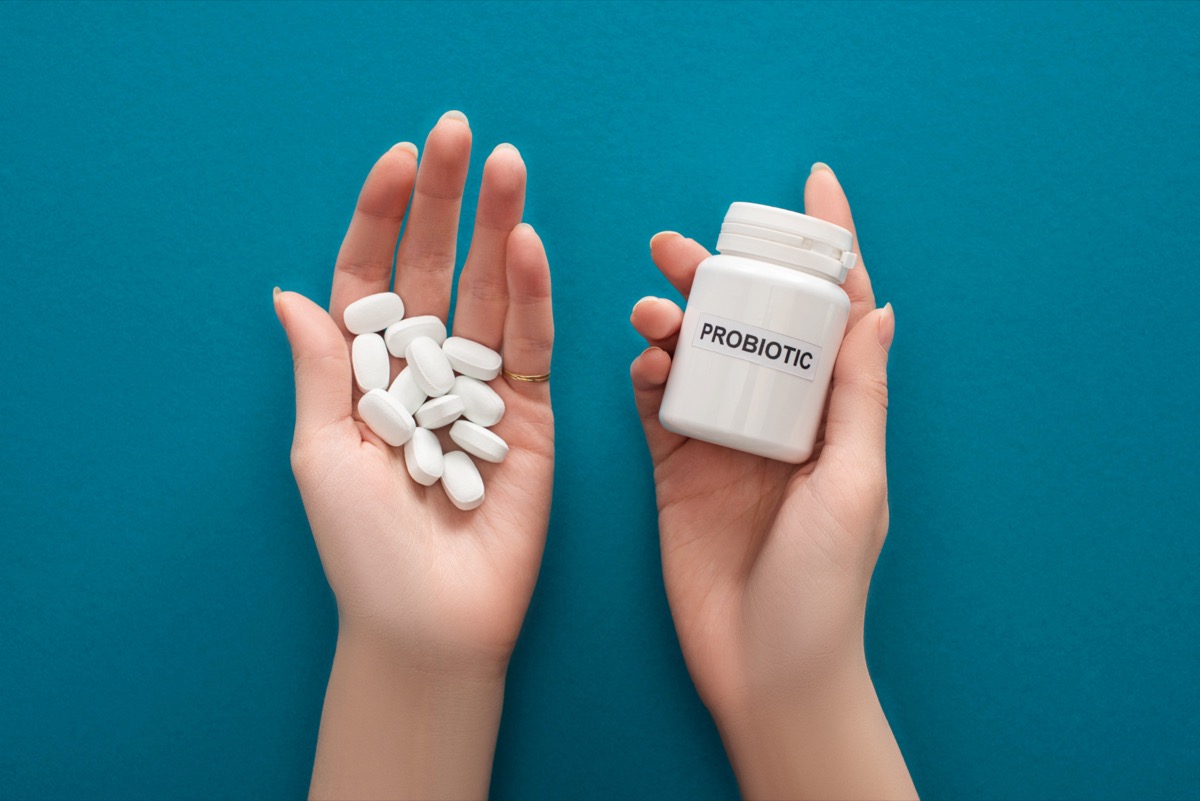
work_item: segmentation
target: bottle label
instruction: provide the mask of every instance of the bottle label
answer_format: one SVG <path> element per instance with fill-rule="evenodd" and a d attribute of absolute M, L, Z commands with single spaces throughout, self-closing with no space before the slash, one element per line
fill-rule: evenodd
<path fill-rule="evenodd" d="M 696 327 L 693 342 L 695 347 L 737 358 L 792 374 L 810 381 L 814 380 L 822 349 L 816 345 L 753 326 L 708 314 L 700 314 Z"/>

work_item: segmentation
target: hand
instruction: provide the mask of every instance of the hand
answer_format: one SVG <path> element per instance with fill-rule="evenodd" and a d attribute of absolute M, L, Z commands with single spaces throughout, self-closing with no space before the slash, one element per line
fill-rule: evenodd
<path fill-rule="evenodd" d="M 439 484 L 424 488 L 409 477 L 401 449 L 389 447 L 358 419 L 349 350 L 352 338 L 341 321 L 345 306 L 361 297 L 390 289 L 395 252 L 395 290 L 404 300 L 407 315 L 448 316 L 459 214 L 471 147 L 471 131 L 461 113 L 449 112 L 431 130 L 418 168 L 416 147 L 403 142 L 383 155 L 368 175 L 335 266 L 329 313 L 297 293 L 277 293 L 274 305 L 293 349 L 298 407 L 291 461 L 324 569 L 337 600 L 340 640 L 326 705 L 313 788 L 316 794 L 327 730 L 335 728 L 330 705 L 338 690 L 339 658 L 351 665 L 342 674 L 371 674 L 401 695 L 432 681 L 439 686 L 422 699 L 404 698 L 418 708 L 434 694 L 459 707 L 458 693 L 446 690 L 445 681 L 489 688 L 481 704 L 488 709 L 478 727 L 494 735 L 504 674 L 535 584 L 548 525 L 553 474 L 554 432 L 548 384 L 499 380 L 491 383 L 506 403 L 506 415 L 494 429 L 511 447 L 502 465 L 479 463 L 487 495 L 482 507 L 466 513 L 452 506 Z M 501 350 L 506 368 L 521 374 L 549 373 L 553 334 L 549 269 L 541 242 L 532 228 L 522 223 L 526 169 L 516 148 L 501 144 L 485 163 L 472 242 L 459 284 L 453 333 Z M 362 719 L 386 698 L 362 699 L 362 711 L 340 715 L 347 729 L 363 729 Z M 426 785 L 418 794 L 454 795 L 457 789 Z M 382 782 L 373 786 L 381 794 L 416 790 Z M 349 794 L 374 795 L 370 786 L 360 785 Z M 336 792 L 335 785 L 326 781 L 322 791 Z M 402 367 L 393 360 L 392 377 Z"/>
<path fill-rule="evenodd" d="M 826 424 L 811 461 L 796 467 L 667 432 L 657 418 L 683 313 L 671 300 L 645 298 L 635 306 L 630 321 L 651 345 L 631 365 L 631 377 L 654 468 L 665 584 L 682 651 L 697 690 L 717 721 L 746 795 L 838 794 L 840 786 L 766 781 L 763 770 L 746 767 L 762 758 L 764 739 L 778 745 L 787 737 L 770 729 L 775 723 L 787 728 L 834 698 L 874 697 L 865 668 L 863 625 L 868 584 L 888 527 L 885 437 L 887 399 L 886 363 L 895 325 L 891 308 L 876 309 L 870 281 L 861 260 L 843 286 L 852 301 L 848 329 L 836 363 Z M 685 297 L 700 262 L 710 254 L 697 242 L 666 232 L 651 240 L 652 260 Z M 855 231 L 849 205 L 833 172 L 818 164 L 805 187 L 805 212 Z M 877 797 L 881 788 L 860 784 L 864 796 Z M 779 754 L 799 766 L 796 754 Z"/>

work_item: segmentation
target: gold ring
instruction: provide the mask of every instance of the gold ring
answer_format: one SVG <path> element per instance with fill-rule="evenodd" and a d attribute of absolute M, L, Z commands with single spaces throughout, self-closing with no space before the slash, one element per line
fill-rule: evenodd
<path fill-rule="evenodd" d="M 503 375 L 510 379 L 523 382 L 544 382 L 548 380 L 550 376 L 549 371 L 543 374 L 533 375 L 529 375 L 519 374 L 512 372 L 507 369 L 502 370 Z"/>

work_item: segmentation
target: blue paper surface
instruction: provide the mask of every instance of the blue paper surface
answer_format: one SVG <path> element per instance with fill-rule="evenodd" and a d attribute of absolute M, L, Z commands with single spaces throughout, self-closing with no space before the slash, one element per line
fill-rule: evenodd
<path fill-rule="evenodd" d="M 0 415 L 2 554 L 0 558 L 0 798 L 278 798 L 305 794 L 337 622 L 288 464 L 293 408 L 290 358 L 269 299 L 274 284 L 327 301 L 331 265 L 362 180 L 375 158 L 397 140 L 419 141 L 446 108 L 468 113 L 477 142 L 467 195 L 477 190 L 483 151 L 503 140 L 520 146 L 530 171 L 527 216 L 545 238 L 554 273 L 557 333 L 553 380 L 559 449 L 552 524 L 538 587 L 512 665 L 492 787 L 495 798 L 727 798 L 737 791 L 717 734 L 688 681 L 661 584 L 651 472 L 628 387 L 628 364 L 641 348 L 626 319 L 642 295 L 675 296 L 648 260 L 647 239 L 660 228 L 682 231 L 712 246 L 727 204 L 738 199 L 799 209 L 810 162 L 828 161 L 848 191 L 878 297 L 896 307 L 889 440 L 891 531 L 872 584 L 866 636 L 874 678 L 919 790 L 928 798 L 1179 798 L 1200 796 L 1200 623 L 1196 325 L 1200 95 L 1200 4 L 961 4 L 515 3 L 492 4 L 0 4 L 0 324 L 5 340 Z"/>

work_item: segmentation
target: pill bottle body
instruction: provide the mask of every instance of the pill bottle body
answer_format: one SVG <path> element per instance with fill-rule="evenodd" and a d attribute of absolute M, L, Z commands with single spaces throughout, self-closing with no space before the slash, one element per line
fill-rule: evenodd
<path fill-rule="evenodd" d="M 828 393 L 833 368 L 849 314 L 850 301 L 836 280 L 766 260 L 723 253 L 706 259 L 697 269 L 660 411 L 660 422 L 672 432 L 784 462 L 802 463 L 811 457 Z"/>

